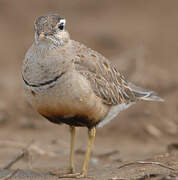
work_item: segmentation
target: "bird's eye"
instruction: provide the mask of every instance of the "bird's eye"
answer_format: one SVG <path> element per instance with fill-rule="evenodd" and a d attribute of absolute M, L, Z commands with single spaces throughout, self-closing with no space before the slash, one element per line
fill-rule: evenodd
<path fill-rule="evenodd" d="M 61 30 L 65 29 L 64 28 L 64 24 L 62 23 L 60 24 L 59 24 L 58 28 Z"/>
<path fill-rule="evenodd" d="M 65 26 L 65 19 L 61 19 L 58 26 L 59 30 L 64 30 Z"/>

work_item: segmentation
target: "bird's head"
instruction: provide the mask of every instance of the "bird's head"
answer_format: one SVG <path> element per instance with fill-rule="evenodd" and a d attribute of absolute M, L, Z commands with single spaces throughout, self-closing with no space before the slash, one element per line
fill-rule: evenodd
<path fill-rule="evenodd" d="M 43 43 L 51 44 L 56 47 L 62 46 L 68 43 L 70 39 L 69 34 L 65 29 L 66 21 L 65 19 L 56 14 L 50 14 L 42 16 L 41 16 L 36 19 L 34 24 L 35 32 L 35 42 L 36 44 Z"/>

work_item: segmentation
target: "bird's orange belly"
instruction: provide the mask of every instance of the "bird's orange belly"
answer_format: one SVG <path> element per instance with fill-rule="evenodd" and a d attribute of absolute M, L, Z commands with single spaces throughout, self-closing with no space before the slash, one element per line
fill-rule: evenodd
<path fill-rule="evenodd" d="M 94 97 L 90 96 L 92 97 L 88 97 L 86 102 L 85 100 L 79 99 L 79 100 L 74 102 L 74 101 L 69 102 L 45 104 L 41 105 L 37 110 L 41 115 L 45 117 L 52 122 L 57 123 L 64 123 L 75 126 L 85 126 L 90 127 L 94 126 L 98 123 L 103 120 L 106 114 L 107 114 L 108 108 L 106 105 L 102 104 L 101 100 L 98 98 Z"/>
<path fill-rule="evenodd" d="M 103 104 L 102 100 L 98 97 L 95 94 L 92 90 L 89 84 L 81 79 L 79 79 L 83 77 L 79 76 L 75 77 L 75 73 L 74 75 L 70 76 L 70 84 L 68 81 L 69 77 L 64 77 L 63 82 L 58 84 L 52 88 L 46 90 L 42 92 L 34 94 L 32 91 L 28 90 L 27 89 L 26 94 L 28 94 L 29 100 L 33 107 L 43 116 L 55 123 L 65 123 L 70 125 L 79 126 L 85 126 L 90 127 L 95 126 L 98 122 L 102 121 L 108 112 L 109 108 L 107 105 Z"/>

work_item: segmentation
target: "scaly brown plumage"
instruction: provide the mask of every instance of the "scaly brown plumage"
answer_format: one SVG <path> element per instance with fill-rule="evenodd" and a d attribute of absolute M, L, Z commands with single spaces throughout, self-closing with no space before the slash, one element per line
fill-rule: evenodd
<path fill-rule="evenodd" d="M 96 127 L 102 126 L 117 116 L 119 112 L 127 108 L 138 100 L 163 101 L 153 92 L 136 86 L 126 81 L 124 77 L 119 72 L 104 56 L 76 41 L 70 39 L 69 34 L 65 29 L 65 19 L 55 14 L 38 17 L 35 22 L 35 40 L 33 44 L 26 54 L 24 61 L 23 60 L 22 73 L 23 85 L 29 102 L 40 114 L 52 122 L 57 124 L 64 123 L 70 125 L 71 131 L 70 172 L 72 174 L 58 175 L 61 177 L 82 177 L 86 176 L 88 163 L 96 131 Z M 89 134 L 89 142 L 84 161 L 83 168 L 81 173 L 74 173 L 74 166 L 73 162 L 74 152 L 74 146 L 75 126 L 84 126 L 88 128 Z"/>

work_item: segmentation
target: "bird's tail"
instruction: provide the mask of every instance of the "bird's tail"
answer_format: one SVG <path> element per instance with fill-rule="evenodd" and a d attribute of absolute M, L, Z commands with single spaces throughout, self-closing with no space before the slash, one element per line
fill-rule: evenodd
<path fill-rule="evenodd" d="M 162 102 L 165 100 L 163 99 L 158 96 L 157 96 L 156 92 L 152 91 L 142 88 L 138 87 L 135 85 L 131 83 L 128 83 L 128 85 L 130 89 L 134 94 L 137 99 L 141 100 L 152 101 L 157 101 Z"/>

